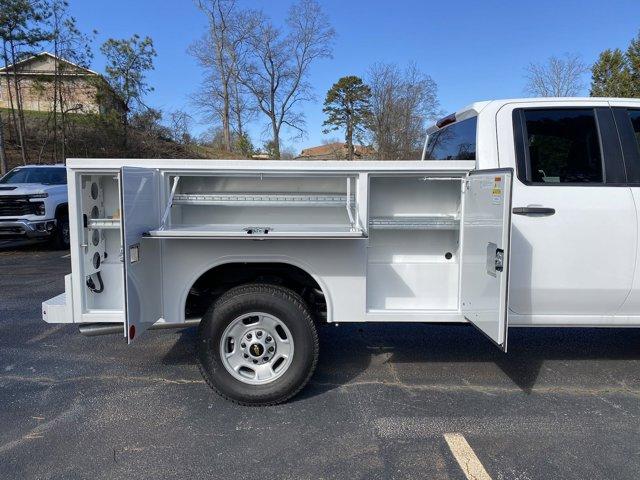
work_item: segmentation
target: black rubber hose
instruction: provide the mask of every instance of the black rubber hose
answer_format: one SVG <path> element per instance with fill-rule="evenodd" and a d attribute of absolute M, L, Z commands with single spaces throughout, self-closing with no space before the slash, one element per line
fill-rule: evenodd
<path fill-rule="evenodd" d="M 104 285 L 103 281 L 101 277 L 101 273 L 99 271 L 95 273 L 99 284 L 99 288 L 96 288 L 93 279 L 90 277 L 88 278 L 86 283 L 88 288 L 93 292 L 96 293 L 102 293 L 104 290 Z"/>

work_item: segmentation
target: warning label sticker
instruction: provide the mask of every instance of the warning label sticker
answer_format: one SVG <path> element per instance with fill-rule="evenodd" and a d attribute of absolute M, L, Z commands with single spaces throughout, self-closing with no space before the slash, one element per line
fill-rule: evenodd
<path fill-rule="evenodd" d="M 502 200 L 502 177 L 498 176 L 497 175 L 494 179 L 492 191 L 492 200 L 494 204 L 500 204 Z"/>

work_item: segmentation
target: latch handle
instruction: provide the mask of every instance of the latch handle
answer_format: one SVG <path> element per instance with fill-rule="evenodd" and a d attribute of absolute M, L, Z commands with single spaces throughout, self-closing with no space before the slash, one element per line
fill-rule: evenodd
<path fill-rule="evenodd" d="M 502 272 L 504 268 L 504 250 L 499 248 L 496 243 L 490 242 L 487 244 L 486 255 L 486 270 L 488 275 L 495 277 L 497 276 L 497 272 Z"/>
<path fill-rule="evenodd" d="M 495 254 L 495 271 L 500 272 L 502 272 L 504 267 L 504 251 L 505 250 L 497 248 Z"/>
<path fill-rule="evenodd" d="M 267 235 L 272 229 L 271 227 L 261 226 L 251 226 L 253 227 L 248 227 L 244 228 L 244 232 L 245 231 L 247 235 Z"/>

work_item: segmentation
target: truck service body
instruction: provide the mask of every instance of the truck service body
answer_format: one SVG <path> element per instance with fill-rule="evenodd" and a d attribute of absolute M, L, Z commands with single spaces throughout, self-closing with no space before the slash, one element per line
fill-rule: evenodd
<path fill-rule="evenodd" d="M 508 326 L 640 326 L 640 275 L 638 251 L 640 194 L 640 100 L 567 98 L 508 100 L 475 103 L 429 128 L 422 161 L 283 161 L 72 159 L 67 161 L 72 273 L 65 278 L 65 293 L 43 303 L 43 320 L 52 323 L 77 323 L 86 334 L 120 330 L 129 342 L 136 342 L 146 329 L 199 324 L 198 348 L 201 369 L 207 382 L 225 397 L 243 404 L 274 404 L 285 400 L 302 388 L 314 370 L 318 352 L 315 322 L 469 322 L 506 352 Z"/>

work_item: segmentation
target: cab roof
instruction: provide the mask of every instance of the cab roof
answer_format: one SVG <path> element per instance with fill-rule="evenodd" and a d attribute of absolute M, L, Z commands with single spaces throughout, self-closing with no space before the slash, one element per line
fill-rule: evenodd
<path fill-rule="evenodd" d="M 40 164 L 36 165 L 21 165 L 14 167 L 14 169 L 33 168 L 65 168 L 67 167 L 63 164 Z"/>
<path fill-rule="evenodd" d="M 500 99 L 474 102 L 453 113 L 457 122 L 477 115 L 488 106 L 491 105 L 498 109 L 504 105 L 512 103 L 538 103 L 561 102 L 579 102 L 583 103 L 594 102 L 620 102 L 636 104 L 640 107 L 640 99 L 636 98 L 597 97 L 542 97 L 526 98 L 522 98 Z M 440 120 L 428 126 L 427 133 L 431 133 L 439 129 L 437 125 Z"/>

